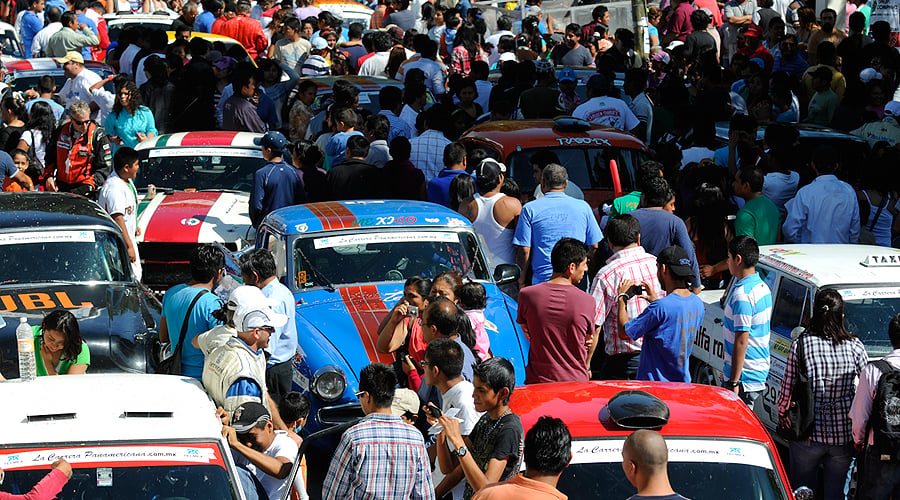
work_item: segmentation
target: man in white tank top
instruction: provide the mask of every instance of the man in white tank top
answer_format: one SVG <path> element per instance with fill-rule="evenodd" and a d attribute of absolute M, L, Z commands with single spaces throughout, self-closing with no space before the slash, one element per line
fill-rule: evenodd
<path fill-rule="evenodd" d="M 512 242 L 518 218 L 522 209 L 521 201 L 501 193 L 501 188 L 505 180 L 506 166 L 491 158 L 486 158 L 475 169 L 477 187 L 480 194 L 476 194 L 461 204 L 459 209 L 461 214 L 468 218 L 473 224 L 475 231 L 483 237 L 486 244 L 486 251 L 492 267 L 502 264 L 515 264 L 515 254 Z"/>

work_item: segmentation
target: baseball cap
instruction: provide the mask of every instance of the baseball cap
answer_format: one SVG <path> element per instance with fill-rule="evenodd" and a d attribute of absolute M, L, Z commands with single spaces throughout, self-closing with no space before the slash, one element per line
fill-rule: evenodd
<path fill-rule="evenodd" d="M 269 412 L 262 404 L 255 402 L 246 402 L 235 409 L 233 415 L 231 424 L 237 433 L 243 434 L 248 432 L 260 423 L 264 422 L 271 419 Z"/>
<path fill-rule="evenodd" d="M 220 60 L 224 57 L 220 51 L 216 50 L 210 50 L 205 57 L 210 64 L 214 64 Z"/>
<path fill-rule="evenodd" d="M 236 61 L 232 58 L 228 56 L 222 56 L 213 64 L 216 68 L 221 69 L 228 69 L 232 68 L 236 65 Z"/>
<path fill-rule="evenodd" d="M 538 59 L 532 61 L 535 67 L 536 74 L 544 75 L 553 73 L 554 70 L 553 65 L 550 61 L 543 59 Z"/>
<path fill-rule="evenodd" d="M 564 81 L 568 81 L 577 82 L 578 80 L 577 76 L 575 72 L 572 68 L 564 68 L 558 72 L 557 76 L 557 80 L 561 82 Z"/>
<path fill-rule="evenodd" d="M 893 100 L 886 103 L 884 109 L 884 114 L 887 116 L 896 117 L 900 117 L 900 102 Z"/>
<path fill-rule="evenodd" d="M 317 50 L 325 49 L 328 47 L 327 42 L 324 38 L 320 37 L 316 37 L 311 41 L 312 49 Z"/>
<path fill-rule="evenodd" d="M 76 62 L 84 65 L 84 59 L 81 53 L 76 51 L 70 51 L 65 54 L 66 55 L 58 60 L 59 63 Z"/>
<path fill-rule="evenodd" d="M 251 300 L 249 304 L 239 304 L 234 315 L 234 321 L 235 327 L 238 332 L 246 332 L 256 328 L 267 327 L 280 327 L 285 325 L 288 319 L 287 316 L 274 312 L 265 301 Z"/>
<path fill-rule="evenodd" d="M 664 51 L 660 51 L 660 52 L 653 54 L 651 57 L 653 61 L 660 62 L 666 65 L 670 63 L 671 59 L 670 55 Z"/>
<path fill-rule="evenodd" d="M 536 5 L 532 5 L 534 6 L 527 7 L 526 12 L 527 15 L 531 15 L 536 16 L 542 14 L 542 8 Z"/>
<path fill-rule="evenodd" d="M 861 71 L 859 77 L 862 82 L 867 83 L 874 79 L 879 80 L 883 79 L 883 75 L 875 69 L 870 67 L 871 68 L 866 68 Z"/>
<path fill-rule="evenodd" d="M 269 131 L 262 136 L 253 139 L 253 144 L 271 149 L 274 152 L 283 152 L 287 143 L 287 140 L 283 134 L 277 131 Z"/>
<path fill-rule="evenodd" d="M 232 290 L 226 303 L 226 306 L 229 310 L 234 311 L 242 304 L 247 304 L 260 303 L 260 301 L 266 301 L 267 299 L 259 288 L 255 286 L 242 285 Z"/>
<path fill-rule="evenodd" d="M 586 85 L 589 89 L 596 90 L 607 89 L 608 85 L 607 79 L 600 73 L 593 74 L 587 81 Z"/>
<path fill-rule="evenodd" d="M 414 415 L 419 414 L 420 401 L 417 393 L 409 389 L 400 388 L 395 390 L 394 397 L 392 401 L 391 408 L 392 413 L 397 416 L 401 416 L 408 412 Z"/>
<path fill-rule="evenodd" d="M 762 28 L 758 25 L 754 24 L 750 24 L 746 30 L 744 34 L 745 37 L 750 37 L 763 38 L 763 33 Z"/>
<path fill-rule="evenodd" d="M 505 174 L 507 170 L 506 166 L 502 163 L 492 158 L 484 158 L 479 164 L 475 171 L 477 179 L 499 179 L 500 174 Z"/>
<path fill-rule="evenodd" d="M 693 277 L 692 262 L 687 252 L 682 248 L 678 246 L 670 246 L 662 251 L 657 258 L 658 264 L 663 264 L 667 266 L 674 275 L 684 278 Z"/>

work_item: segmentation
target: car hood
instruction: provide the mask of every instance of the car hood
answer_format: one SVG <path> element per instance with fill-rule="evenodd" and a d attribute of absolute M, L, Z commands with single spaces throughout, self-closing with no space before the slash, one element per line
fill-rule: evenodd
<path fill-rule="evenodd" d="M 31 326 L 39 325 L 44 315 L 57 308 L 67 309 L 76 316 L 82 336 L 89 346 L 91 355 L 90 373 L 107 372 L 147 372 L 147 358 L 145 354 L 151 343 L 151 337 L 158 327 L 161 306 L 147 289 L 137 284 L 99 283 L 81 285 L 36 284 L 0 288 L 0 313 L 7 324 L 0 329 L 0 368 L 7 377 L 16 375 L 18 371 L 15 332 L 20 317 L 26 317 Z"/>
<path fill-rule="evenodd" d="M 170 194 L 159 193 L 143 207 L 138 216 L 138 225 L 142 233 L 136 240 L 143 242 L 191 243 L 235 242 L 242 239 L 247 239 L 251 228 L 249 213 L 249 195 L 241 192 L 185 192 L 177 191 Z"/>
<path fill-rule="evenodd" d="M 394 362 L 394 354 L 379 354 L 376 349 L 379 324 L 403 295 L 403 283 L 387 283 L 335 287 L 336 291 L 316 290 L 296 294 L 298 334 L 301 349 L 306 356 L 323 355 L 323 359 L 309 361 L 318 366 L 330 363 L 343 365 L 351 371 L 345 375 L 350 379 L 356 379 L 360 369 L 372 362 L 390 363 Z M 488 305 L 485 314 L 487 321 L 486 329 L 491 342 L 491 350 L 494 355 L 509 359 L 515 365 L 517 377 L 524 384 L 524 369 L 528 347 L 519 327 L 512 319 L 515 313 L 515 302 L 501 294 L 495 285 L 487 283 Z"/>

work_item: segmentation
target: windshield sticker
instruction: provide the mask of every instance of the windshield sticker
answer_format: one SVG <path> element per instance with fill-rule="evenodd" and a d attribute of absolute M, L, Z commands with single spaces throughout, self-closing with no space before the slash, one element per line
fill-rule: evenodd
<path fill-rule="evenodd" d="M 457 233 L 449 232 L 397 232 L 395 233 L 365 233 L 328 237 L 318 238 L 314 240 L 314 248 L 319 249 L 359 245 L 364 245 L 372 243 L 409 243 L 424 242 L 459 243 L 459 237 Z"/>
<path fill-rule="evenodd" d="M 0 245 L 14 245 L 40 243 L 61 243 L 84 242 L 95 243 L 95 235 L 93 231 L 44 231 L 42 232 L 20 233 L 8 233 L 0 234 Z"/>
<path fill-rule="evenodd" d="M 215 444 L 203 443 L 185 445 L 138 445 L 82 447 L 42 449 L 0 450 L 0 468 L 8 470 L 23 470 L 44 468 L 60 458 L 64 458 L 76 467 L 120 466 L 178 464 L 210 464 L 225 465 Z"/>
<path fill-rule="evenodd" d="M 172 148 L 154 149 L 149 152 L 149 158 L 178 157 L 210 156 L 223 157 L 263 158 L 261 150 L 251 149 L 231 148 L 227 146 L 212 148 Z"/>
<path fill-rule="evenodd" d="M 741 441 L 671 439 L 667 440 L 669 455 L 668 459 L 670 463 L 674 462 L 727 463 L 748 465 L 766 468 L 772 470 L 774 467 L 766 447 L 760 443 Z M 625 439 L 610 439 L 608 440 L 578 440 L 572 442 L 572 464 L 599 463 L 607 463 L 622 462 L 621 450 Z"/>
<path fill-rule="evenodd" d="M 96 472 L 97 478 L 97 487 L 111 487 L 113 484 L 113 473 L 112 468 L 105 467 L 101 468 L 97 468 Z"/>
<path fill-rule="evenodd" d="M 839 292 L 844 300 L 884 299 L 891 298 L 896 298 L 900 297 L 900 287 L 881 287 L 877 288 L 855 288 L 840 290 Z"/>
<path fill-rule="evenodd" d="M 19 309 L 29 310 L 50 309 L 62 308 L 67 310 L 90 309 L 94 307 L 93 303 L 89 302 L 81 302 L 77 304 L 70 298 L 67 292 L 63 291 L 54 292 L 53 297 L 48 293 L 30 293 L 8 294 L 0 295 L 0 304 L 1 306 L 0 313 L 6 313 L 13 312 Z"/>
<path fill-rule="evenodd" d="M 463 227 L 468 225 L 469 224 L 461 219 L 453 217 L 448 217 L 447 221 L 447 225 L 451 227 Z"/>
<path fill-rule="evenodd" d="M 396 224 L 400 225 L 407 224 L 415 224 L 418 219 L 414 216 L 377 216 L 379 217 L 363 218 L 358 218 L 354 220 L 350 227 L 357 227 L 380 226 Z"/>
<path fill-rule="evenodd" d="M 558 144 L 567 146 L 578 145 L 594 145 L 612 147 L 611 143 L 606 139 L 601 138 L 581 137 L 570 137 L 568 138 L 557 138 Z"/>

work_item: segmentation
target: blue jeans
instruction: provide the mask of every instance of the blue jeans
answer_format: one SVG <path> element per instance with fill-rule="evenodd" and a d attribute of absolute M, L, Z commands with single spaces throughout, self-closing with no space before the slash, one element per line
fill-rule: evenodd
<path fill-rule="evenodd" d="M 876 452 L 871 447 L 866 450 L 861 460 L 861 468 L 858 487 L 859 491 L 857 498 L 861 500 L 886 500 L 890 498 L 900 498 L 900 464 L 889 463 L 880 461 Z"/>
<path fill-rule="evenodd" d="M 850 464 L 855 453 L 852 443 L 841 445 L 829 445 L 809 440 L 803 441 L 790 442 L 791 488 L 806 486 L 818 491 L 818 469 L 821 464 L 824 468 L 824 486 L 822 490 L 824 500 L 839 500 L 844 498 L 844 488 Z"/>
<path fill-rule="evenodd" d="M 607 356 L 603 365 L 601 372 L 601 380 L 636 380 L 640 359 L 640 352 L 636 353 L 631 353 L 619 354 Z"/>
<path fill-rule="evenodd" d="M 252 500 L 267 499 L 268 496 L 255 476 L 247 469 L 237 465 L 236 471 L 241 487 L 247 500 Z"/>

